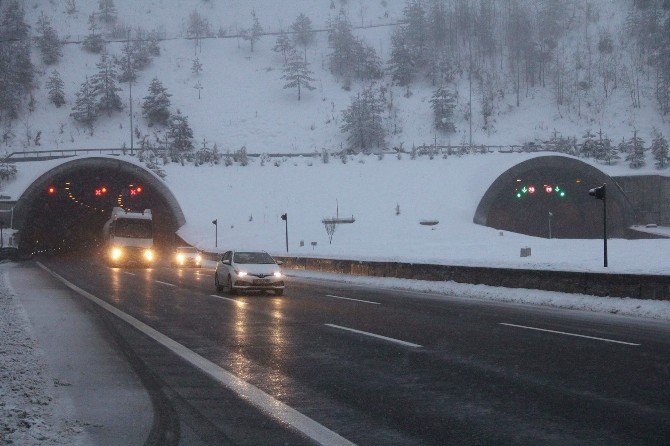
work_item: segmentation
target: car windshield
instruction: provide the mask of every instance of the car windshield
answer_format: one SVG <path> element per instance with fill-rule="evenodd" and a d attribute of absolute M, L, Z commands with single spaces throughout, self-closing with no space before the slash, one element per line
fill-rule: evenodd
<path fill-rule="evenodd" d="M 243 264 L 274 264 L 275 262 L 272 257 L 268 254 L 263 252 L 236 252 L 234 255 L 234 263 Z"/>
<path fill-rule="evenodd" d="M 193 247 L 181 247 L 177 248 L 178 253 L 194 254 L 198 252 L 197 248 Z"/>
<path fill-rule="evenodd" d="M 117 219 L 115 223 L 114 235 L 118 237 L 135 238 L 152 238 L 152 224 L 151 220 L 139 219 Z"/>

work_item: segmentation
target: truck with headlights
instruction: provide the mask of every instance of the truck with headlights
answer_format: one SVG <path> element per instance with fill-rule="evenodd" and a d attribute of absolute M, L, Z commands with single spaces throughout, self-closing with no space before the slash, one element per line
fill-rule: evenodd
<path fill-rule="evenodd" d="M 151 266 L 156 262 L 157 258 L 154 246 L 153 233 L 153 222 L 151 209 L 147 209 L 141 212 L 132 212 L 119 207 L 114 207 L 110 218 L 103 227 L 103 237 L 105 241 L 104 254 L 109 264 L 113 266 L 123 266 L 131 264 L 145 266 Z"/>

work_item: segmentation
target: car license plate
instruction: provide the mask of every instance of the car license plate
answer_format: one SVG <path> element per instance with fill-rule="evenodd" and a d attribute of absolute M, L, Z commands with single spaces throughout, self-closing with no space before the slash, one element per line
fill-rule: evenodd
<path fill-rule="evenodd" d="M 271 283 L 271 280 L 269 279 L 257 279 L 253 280 L 253 282 L 254 285 L 266 285 Z"/>

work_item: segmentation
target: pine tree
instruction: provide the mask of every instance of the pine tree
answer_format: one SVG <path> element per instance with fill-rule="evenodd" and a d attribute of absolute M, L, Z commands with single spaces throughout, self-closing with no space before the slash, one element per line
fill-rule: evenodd
<path fill-rule="evenodd" d="M 90 34 L 85 37 L 82 44 L 83 48 L 87 51 L 96 54 L 98 54 L 102 52 L 105 46 L 105 43 L 101 35 L 97 33 L 97 20 L 94 14 L 90 14 L 88 21 L 89 25 L 88 27 Z"/>
<path fill-rule="evenodd" d="M 125 42 L 122 48 L 122 54 L 120 58 L 115 58 L 115 62 L 120 71 L 118 78 L 118 81 L 123 83 L 136 81 L 137 77 L 137 70 L 134 62 L 133 47 L 130 42 Z"/>
<path fill-rule="evenodd" d="M 670 160 L 669 157 L 669 151 L 668 142 L 661 133 L 661 132 L 654 128 L 654 138 L 652 142 L 651 149 L 654 158 L 656 162 L 656 167 L 659 169 L 663 169 L 667 167 Z"/>
<path fill-rule="evenodd" d="M 391 56 L 389 64 L 392 79 L 401 86 L 408 86 L 414 78 L 416 71 L 416 66 L 415 59 L 410 47 L 407 43 L 406 31 L 401 27 L 397 27 L 394 31 L 392 37 L 392 45 Z"/>
<path fill-rule="evenodd" d="M 618 148 L 611 144 L 611 141 L 607 138 L 603 140 L 603 152 L 602 159 L 609 165 L 611 165 L 613 161 L 619 160 L 620 156 L 618 150 Z"/>
<path fill-rule="evenodd" d="M 425 55 L 427 40 L 427 34 L 426 30 L 429 28 L 425 17 L 425 12 L 420 0 L 409 0 L 403 11 L 404 19 L 406 23 L 404 30 L 406 38 L 406 43 L 412 53 L 417 61 L 423 61 Z"/>
<path fill-rule="evenodd" d="M 99 0 L 99 16 L 101 20 L 105 23 L 110 24 L 115 22 L 117 18 L 117 11 L 113 0 Z"/>
<path fill-rule="evenodd" d="M 11 0 L 5 7 L 0 26 L 0 119 L 5 118 L 13 119 L 17 117 L 21 107 L 21 103 L 24 97 L 28 96 L 33 87 L 34 69 L 30 56 L 30 41 L 28 37 L 29 27 L 26 23 L 24 10 L 16 0 Z"/>
<path fill-rule="evenodd" d="M 250 49 L 253 54 L 255 42 L 259 40 L 263 32 L 263 29 L 254 10 L 253 9 L 251 13 L 252 19 L 252 26 L 247 30 L 241 33 L 244 40 L 248 40 L 250 43 Z"/>
<path fill-rule="evenodd" d="M 37 45 L 40 50 L 42 58 L 42 62 L 46 65 L 52 65 L 58 62 L 58 61 L 62 55 L 61 44 L 56 31 L 51 24 L 51 20 L 42 13 L 37 23 L 38 30 Z"/>
<path fill-rule="evenodd" d="M 154 78 L 149 87 L 149 94 L 145 98 L 142 106 L 143 110 L 143 115 L 149 123 L 149 126 L 153 126 L 154 124 L 167 125 L 170 117 L 170 95 L 160 81 L 156 78 Z"/>
<path fill-rule="evenodd" d="M 103 53 L 100 60 L 96 65 L 99 72 L 91 78 L 91 87 L 95 96 L 98 100 L 98 110 L 107 112 L 110 117 L 112 112 L 122 110 L 122 103 L 118 91 L 122 90 L 117 85 L 117 76 L 114 63 L 105 52 Z"/>
<path fill-rule="evenodd" d="M 344 123 L 341 127 L 341 132 L 350 134 L 347 138 L 350 150 L 356 153 L 362 151 L 369 154 L 375 146 L 380 147 L 385 142 L 386 131 L 383 125 L 382 114 L 384 107 L 376 92 L 370 87 L 369 87 L 352 99 L 352 103 L 347 109 L 343 111 L 343 119 Z"/>
<path fill-rule="evenodd" d="M 169 124 L 167 137 L 169 141 L 169 146 L 170 156 L 174 162 L 182 161 L 186 156 L 187 158 L 194 148 L 193 143 L 193 132 L 189 124 L 186 116 L 182 115 L 178 109 L 177 113 L 172 115 L 169 120 Z"/>
<path fill-rule="evenodd" d="M 192 73 L 197 76 L 198 75 L 202 72 L 203 68 L 198 58 L 195 58 L 193 61 L 191 69 Z"/>
<path fill-rule="evenodd" d="M 316 89 L 310 83 L 315 81 L 311 76 L 313 73 L 309 70 L 308 65 L 303 58 L 294 51 L 288 55 L 288 62 L 284 68 L 284 73 L 281 78 L 286 81 L 286 82 L 283 88 L 297 88 L 298 92 L 298 100 L 301 101 L 301 87 L 310 90 Z"/>
<path fill-rule="evenodd" d="M 93 129 L 93 124 L 98 116 L 98 108 L 95 94 L 88 78 L 88 76 L 76 94 L 77 98 L 73 107 L 71 115 L 73 119 L 87 126 L 90 130 L 92 135 Z"/>
<path fill-rule="evenodd" d="M 636 169 L 642 167 L 646 164 L 645 155 L 644 140 L 637 136 L 637 131 L 634 131 L 634 135 L 627 143 L 629 150 L 628 156 L 626 157 L 626 161 L 629 161 L 629 166 Z"/>
<path fill-rule="evenodd" d="M 583 140 L 580 151 L 580 155 L 586 158 L 594 157 L 596 150 L 596 143 L 594 139 L 595 135 L 589 130 L 583 135 Z"/>
<path fill-rule="evenodd" d="M 447 42 L 449 30 L 447 22 L 447 15 L 444 3 L 442 0 L 433 0 L 431 4 L 428 20 L 430 33 L 433 44 L 437 47 L 441 47 Z"/>
<path fill-rule="evenodd" d="M 295 44 L 304 47 L 304 54 L 305 62 L 307 62 L 307 48 L 314 40 L 314 36 L 311 21 L 305 14 L 301 13 L 296 19 L 292 25 L 291 28 L 294 33 L 294 40 Z"/>
<path fill-rule="evenodd" d="M 454 133 L 456 130 L 453 120 L 454 120 L 454 110 L 456 106 L 456 94 L 449 90 L 443 87 L 439 87 L 434 93 L 431 99 L 431 103 L 434 116 L 434 125 L 437 130 L 439 130 L 450 133 Z"/>
<path fill-rule="evenodd" d="M 64 84 L 59 74 L 56 70 L 53 70 L 50 76 L 47 81 L 46 86 L 48 90 L 48 95 L 49 99 L 56 107 L 60 107 L 65 104 L 65 97 L 63 89 L 64 88 Z"/>
<path fill-rule="evenodd" d="M 287 55 L 293 48 L 287 33 L 285 31 L 281 30 L 277 38 L 275 46 L 273 47 L 273 51 L 278 52 L 276 53 L 281 53 L 284 59 L 284 64 L 288 63 Z"/>
<path fill-rule="evenodd" d="M 340 13 L 336 19 L 330 25 L 331 28 L 328 35 L 329 45 L 332 51 L 329 55 L 329 67 L 332 74 L 344 77 L 347 81 L 353 77 L 355 63 L 354 56 L 357 43 L 355 36 L 353 35 L 351 23 L 343 13 Z"/>

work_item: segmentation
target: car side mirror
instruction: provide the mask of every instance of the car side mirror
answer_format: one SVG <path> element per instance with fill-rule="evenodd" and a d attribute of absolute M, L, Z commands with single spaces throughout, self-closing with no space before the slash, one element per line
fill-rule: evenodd
<path fill-rule="evenodd" d="M 284 262 L 280 260 L 276 260 L 276 264 L 279 265 L 283 265 Z"/>
<path fill-rule="evenodd" d="M 226 259 L 224 260 L 223 258 L 221 261 L 222 264 L 230 265 L 231 263 L 231 261 Z"/>

